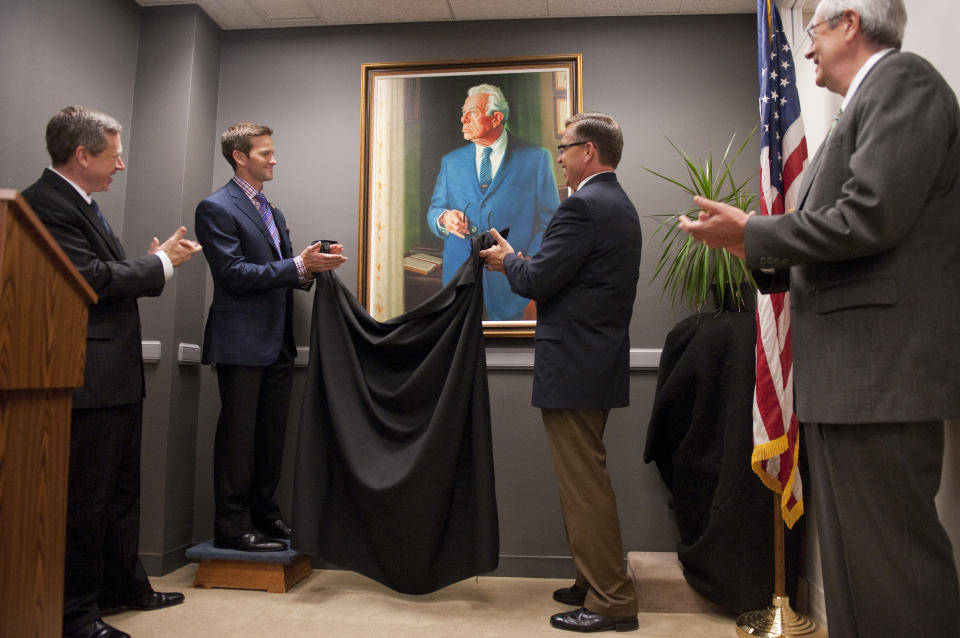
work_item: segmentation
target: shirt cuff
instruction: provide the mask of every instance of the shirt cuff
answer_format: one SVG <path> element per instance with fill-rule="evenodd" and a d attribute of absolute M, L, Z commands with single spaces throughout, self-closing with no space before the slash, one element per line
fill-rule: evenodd
<path fill-rule="evenodd" d="M 159 257 L 163 266 L 165 281 L 171 279 L 174 274 L 174 267 L 170 258 L 163 250 L 159 250 L 154 254 Z"/>
<path fill-rule="evenodd" d="M 300 283 L 305 283 L 312 280 L 314 278 L 312 273 L 308 272 L 304 264 L 301 256 L 299 254 L 293 258 L 297 271 Z"/>

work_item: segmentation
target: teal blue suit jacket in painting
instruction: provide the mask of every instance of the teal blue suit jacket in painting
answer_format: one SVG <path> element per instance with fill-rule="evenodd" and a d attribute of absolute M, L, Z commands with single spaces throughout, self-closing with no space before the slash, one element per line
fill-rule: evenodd
<path fill-rule="evenodd" d="M 447 209 L 463 210 L 477 228 L 477 233 L 509 227 L 509 240 L 514 249 L 526 255 L 535 254 L 539 249 L 543 233 L 559 203 L 558 191 L 549 151 L 509 134 L 507 146 L 503 160 L 490 186 L 483 192 L 478 182 L 474 143 L 469 144 L 447 154 L 442 158 L 440 170 L 427 215 L 427 223 L 433 233 L 444 238 L 442 282 L 445 286 L 471 253 L 470 236 L 461 238 L 443 233 L 437 226 L 437 219 Z M 523 310 L 529 300 L 512 293 L 504 276 L 485 270 L 483 283 L 486 318 L 490 320 L 504 320 L 521 319 Z"/>

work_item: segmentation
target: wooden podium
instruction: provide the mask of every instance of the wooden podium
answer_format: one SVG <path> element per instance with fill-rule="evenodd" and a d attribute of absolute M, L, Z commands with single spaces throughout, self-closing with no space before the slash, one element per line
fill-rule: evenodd
<path fill-rule="evenodd" d="M 88 305 L 98 298 L 17 191 L 0 188 L 0 636 L 59 636 L 61 632 L 69 439 L 72 391 L 83 383 Z"/>

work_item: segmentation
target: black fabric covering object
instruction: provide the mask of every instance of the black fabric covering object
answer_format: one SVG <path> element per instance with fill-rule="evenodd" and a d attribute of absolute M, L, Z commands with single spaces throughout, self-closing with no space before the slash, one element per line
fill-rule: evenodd
<path fill-rule="evenodd" d="M 680 537 L 677 550 L 688 583 L 708 599 L 736 613 L 768 606 L 774 587 L 773 513 L 774 493 L 767 489 L 749 466 L 753 448 L 752 423 L 756 328 L 754 312 L 722 312 L 690 316 L 677 324 L 667 336 L 661 357 L 656 393 L 643 460 L 656 462 L 663 480 L 672 493 L 672 505 Z M 786 594 L 795 600 L 799 563 L 805 518 L 801 518 L 785 535 Z"/>
<path fill-rule="evenodd" d="M 482 263 L 476 253 L 490 242 L 488 233 L 472 239 L 472 254 L 447 286 L 413 310 L 382 323 L 372 318 L 332 272 L 318 274 L 314 301 L 309 372 L 300 422 L 294 486 L 293 546 L 297 550 L 367 576 L 401 593 L 424 594 L 497 567 L 499 544 L 488 392 L 482 325 L 483 310 Z"/>

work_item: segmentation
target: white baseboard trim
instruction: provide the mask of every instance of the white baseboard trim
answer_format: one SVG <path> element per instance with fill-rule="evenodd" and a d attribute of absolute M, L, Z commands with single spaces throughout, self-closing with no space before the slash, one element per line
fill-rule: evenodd
<path fill-rule="evenodd" d="M 497 370 L 534 370 L 534 347 L 508 348 L 487 347 L 486 352 L 487 368 Z M 632 348 L 630 352 L 630 371 L 657 371 L 662 349 Z M 178 346 L 178 363 L 185 365 L 194 365 L 200 363 L 200 346 L 195 344 L 181 343 Z M 160 341 L 142 341 L 143 359 L 145 363 L 158 363 L 161 358 L 162 347 Z M 305 367 L 309 365 L 310 353 L 308 347 L 297 347 L 296 367 Z"/>
<path fill-rule="evenodd" d="M 510 370 L 532 370 L 534 365 L 534 347 L 509 348 L 487 347 L 486 352 L 487 369 Z M 630 370 L 637 370 L 654 371 L 658 369 L 662 349 L 654 349 L 632 348 L 630 352 Z"/>

